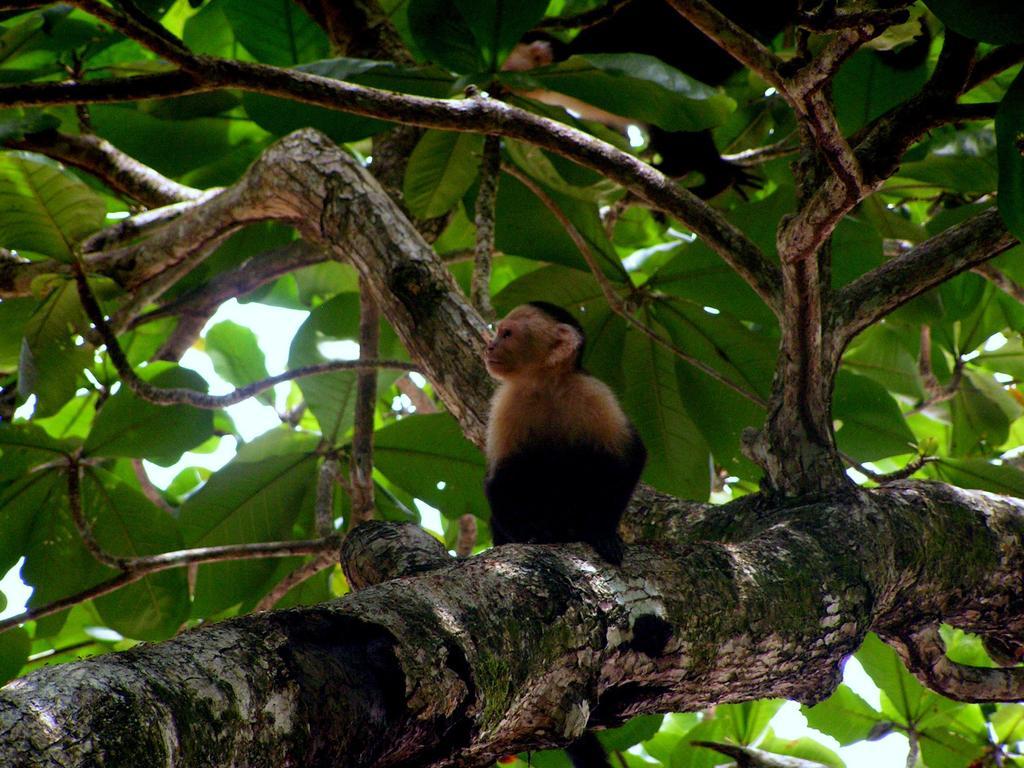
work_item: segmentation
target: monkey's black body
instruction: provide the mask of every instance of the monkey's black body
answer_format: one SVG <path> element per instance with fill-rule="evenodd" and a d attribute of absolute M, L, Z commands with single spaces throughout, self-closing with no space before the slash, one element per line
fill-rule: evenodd
<path fill-rule="evenodd" d="M 548 439 L 537 441 L 500 459 L 493 468 L 486 481 L 485 490 L 491 509 L 493 540 L 496 545 L 513 542 L 538 543 L 587 542 L 609 563 L 620 564 L 623 556 L 623 545 L 616 529 L 642 472 L 646 457 L 646 448 L 631 426 L 629 438 L 623 453 L 617 454 L 592 445 L 572 445 Z"/>

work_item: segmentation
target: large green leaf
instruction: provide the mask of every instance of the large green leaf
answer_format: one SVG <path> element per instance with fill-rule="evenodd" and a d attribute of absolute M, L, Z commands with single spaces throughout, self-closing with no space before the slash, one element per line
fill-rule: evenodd
<path fill-rule="evenodd" d="M 98 541 L 105 551 L 116 556 L 135 557 L 182 549 L 182 539 L 174 519 L 147 499 L 141 492 L 120 481 L 112 474 L 91 467 L 83 479 L 82 486 L 83 505 L 87 516 L 93 520 L 93 529 Z M 172 636 L 182 625 L 190 612 L 186 569 L 180 568 L 150 574 L 141 580 L 95 600 L 97 611 L 110 627 L 128 637 L 146 640 L 159 640 Z"/>
<path fill-rule="evenodd" d="M 34 471 L 39 465 L 61 462 L 63 458 L 74 452 L 79 444 L 77 440 L 59 439 L 53 437 L 38 423 L 19 422 L 14 424 L 0 424 L 0 452 L 2 456 L 0 463 L 0 483 L 25 479 L 26 474 Z"/>
<path fill-rule="evenodd" d="M 15 677 L 27 660 L 31 649 L 31 641 L 26 630 L 21 627 L 15 627 L 0 633 L 0 685 Z"/>
<path fill-rule="evenodd" d="M 82 238 L 98 229 L 104 221 L 105 206 L 101 198 L 56 162 L 38 155 L 21 152 L 1 152 L 0 157 L 0 240 L 6 248 L 27 250 L 65 261 L 70 260 L 74 247 Z"/>
<path fill-rule="evenodd" d="M 622 369 L 629 374 L 624 377 L 625 388 L 621 394 L 624 407 L 631 417 L 647 448 L 648 458 L 644 479 L 659 489 L 688 499 L 703 500 L 707 498 L 710 486 L 709 446 L 688 413 L 675 374 L 676 358 L 668 350 L 632 328 L 626 336 L 621 358 Z M 642 322 L 662 334 L 667 333 L 645 312 Z"/>
<path fill-rule="evenodd" d="M 728 740 L 741 745 L 753 745 L 765 731 L 769 723 L 784 703 L 784 701 L 775 699 L 764 699 L 755 701 L 720 706 L 715 708 L 715 718 L 721 720 L 722 733 Z"/>
<path fill-rule="evenodd" d="M 857 652 L 856 657 L 872 680 L 883 692 L 883 712 L 887 711 L 902 724 L 914 726 L 935 718 L 937 714 L 948 713 L 961 705 L 942 698 L 923 687 L 906 669 L 893 649 L 886 645 L 873 633 L 869 633 L 861 647 Z"/>
<path fill-rule="evenodd" d="M 789 739 L 778 737 L 769 730 L 768 734 L 759 744 L 759 749 L 768 752 L 792 757 L 807 761 L 811 761 L 811 765 L 804 765 L 803 768 L 813 768 L 814 763 L 831 768 L 845 768 L 846 764 L 835 752 L 809 737 L 802 737 L 794 739 Z"/>
<path fill-rule="evenodd" d="M 419 51 L 429 60 L 454 72 L 467 74 L 481 72 L 487 69 L 487 63 L 467 20 L 457 8 L 452 0 L 409 0 L 407 7 L 409 30 Z"/>
<path fill-rule="evenodd" d="M 844 746 L 866 739 L 877 724 L 884 720 L 883 716 L 846 685 L 840 685 L 828 699 L 812 707 L 802 706 L 801 711 L 807 719 L 808 725 L 834 738 Z"/>
<path fill-rule="evenodd" d="M 836 381 L 832 407 L 832 414 L 835 425 L 837 442 L 840 449 L 859 461 L 871 461 L 891 456 L 914 452 L 915 438 L 901 413 L 898 405 L 885 388 L 868 378 L 845 371 L 840 371 Z"/>
<path fill-rule="evenodd" d="M 374 452 L 376 468 L 393 484 L 440 510 L 448 519 L 455 519 L 467 513 L 486 519 L 488 507 L 483 492 L 485 461 L 481 452 L 465 439 L 457 423 L 448 414 L 433 414 L 405 418 L 377 431 Z"/>
<path fill-rule="evenodd" d="M 516 87 L 532 87 L 563 93 L 612 113 L 647 123 L 652 123 L 670 131 L 696 131 L 721 125 L 735 108 L 735 102 L 721 91 L 699 82 L 652 56 L 637 53 L 605 54 L 595 53 L 572 57 L 553 66 L 524 73 L 505 73 L 501 79 Z"/>
<path fill-rule="evenodd" d="M 998 202 L 1000 212 L 1010 231 L 1019 239 L 1024 240 L 1024 71 L 1016 78 L 1000 104 L 996 117 L 997 151 L 999 171 Z M 1016 7 L 1024 12 L 1024 3 Z"/>
<path fill-rule="evenodd" d="M 448 212 L 469 189 L 477 175 L 483 149 L 483 137 L 476 134 L 439 131 L 430 130 L 425 132 L 410 156 L 405 175 L 404 186 L 404 199 L 411 212 L 422 218 L 433 218 Z"/>
<path fill-rule="evenodd" d="M 909 69 L 898 69 L 885 64 L 875 52 L 868 50 L 861 50 L 844 63 L 832 82 L 836 105 L 836 115 L 845 133 L 849 134 L 915 94 L 927 79 L 928 70 L 924 62 L 919 66 Z"/>
<path fill-rule="evenodd" d="M 18 389 L 21 396 L 26 397 L 34 393 L 37 398 L 35 413 L 41 417 L 55 413 L 76 391 L 79 375 L 90 356 L 86 346 L 76 344 L 75 333 L 85 322 L 74 281 L 63 281 L 56 286 L 25 324 L 19 363 Z"/>
<path fill-rule="evenodd" d="M 987 460 L 978 458 L 967 459 L 941 458 L 930 467 L 936 478 L 960 487 L 977 489 L 1024 498 L 1024 472 L 1007 464 L 994 464 Z"/>
<path fill-rule="evenodd" d="M 565 227 L 536 195 L 518 180 L 506 174 L 501 174 L 496 204 L 496 248 L 501 252 L 589 271 L 579 249 L 567 233 Z M 602 222 L 594 205 L 548 189 L 546 193 L 584 239 L 606 275 L 613 280 L 622 281 L 624 274 L 619 256 L 609 241 Z"/>
<path fill-rule="evenodd" d="M 996 43 L 1009 43 L 1024 42 L 1024 6 L 1017 0 L 973 0 L 969 3 L 965 3 L 960 0 L 926 0 L 926 4 L 950 29 L 975 40 Z"/>
<path fill-rule="evenodd" d="M 326 34 L 301 8 L 299 4 L 277 0 L 217 0 L 217 5 L 223 12 L 234 32 L 236 39 L 258 60 L 265 63 L 285 67 L 322 58 L 328 54 L 330 46 Z"/>
<path fill-rule="evenodd" d="M 312 524 L 312 503 L 315 496 L 317 455 L 315 436 L 279 431 L 267 434 L 247 446 L 228 464 L 216 472 L 202 488 L 190 497 L 181 508 L 180 525 L 185 545 L 192 547 L 280 540 L 300 537 Z M 278 565 L 272 560 L 254 560 L 203 565 L 199 570 L 192 613 L 197 617 L 211 615 L 241 603 L 251 603 L 260 597 L 260 589 Z"/>
<path fill-rule="evenodd" d="M 57 470 L 46 470 L 24 475 L 0 492 L 0 572 L 6 573 L 18 560 L 25 553 L 37 515 L 50 514 L 57 504 L 65 486 L 64 478 Z M 6 448 L 3 460 L 7 460 Z"/>
<path fill-rule="evenodd" d="M 1009 435 L 1009 424 L 1021 414 L 1021 406 L 1009 393 L 989 377 L 970 371 L 965 371 L 955 396 L 950 402 L 952 425 L 950 448 L 951 455 L 959 457 L 989 453 L 1004 443 Z"/>
<path fill-rule="evenodd" d="M 6 299 L 0 302 L 0 327 L 6 332 L 0 336 L 0 373 L 11 372 L 18 368 L 23 330 L 27 322 L 37 307 L 37 302 L 29 298 L 21 299 Z"/>
<path fill-rule="evenodd" d="M 497 0 L 493 2 L 480 2 L 476 0 L 453 0 L 453 4 L 465 21 L 477 43 L 482 58 L 489 70 L 495 71 L 526 32 L 530 30 L 543 16 L 549 0 Z"/>
<path fill-rule="evenodd" d="M 142 400 L 123 386 L 121 390 L 105 402 L 85 443 L 84 450 L 87 455 L 144 458 L 164 466 L 170 466 L 179 460 L 183 452 L 200 444 L 213 434 L 213 412 L 186 405 L 159 405 Z M 142 370 L 140 376 L 154 385 L 163 388 L 184 388 L 204 393 L 207 383 L 195 372 L 166 363 L 155 363 Z"/>
<path fill-rule="evenodd" d="M 307 405 L 317 419 L 324 438 L 336 444 L 352 425 L 355 407 L 357 372 L 345 370 L 301 378 L 296 382 Z M 318 350 L 321 343 L 332 341 L 339 337 L 337 323 L 339 318 L 348 318 L 358 323 L 358 298 L 353 294 L 342 294 L 316 308 L 298 330 L 293 339 L 289 355 L 288 366 L 292 368 L 323 363 L 328 359 Z"/>
<path fill-rule="evenodd" d="M 266 368 L 264 353 L 260 347 L 255 335 L 251 329 L 228 320 L 220 322 L 209 329 L 205 336 L 204 349 L 213 362 L 214 371 L 237 388 L 265 378 L 269 375 Z M 273 389 L 258 394 L 256 398 L 265 404 L 273 406 L 275 402 Z"/>

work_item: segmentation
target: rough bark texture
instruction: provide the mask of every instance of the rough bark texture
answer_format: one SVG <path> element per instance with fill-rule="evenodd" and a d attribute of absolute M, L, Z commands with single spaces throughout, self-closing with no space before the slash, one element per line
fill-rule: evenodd
<path fill-rule="evenodd" d="M 365 582 L 433 568 L 424 574 L 377 583 L 332 604 L 241 618 L 185 634 L 169 642 L 35 672 L 0 692 L 0 759 L 5 765 L 294 766 L 486 765 L 502 753 L 568 743 L 587 726 L 612 725 L 638 713 L 697 708 L 764 697 L 786 697 L 811 703 L 827 696 L 839 679 L 840 665 L 870 629 L 906 644 L 943 621 L 984 635 L 1021 637 L 1024 625 L 1020 580 L 1024 564 L 1024 504 L 936 484 L 910 483 L 779 510 L 754 496 L 723 507 L 688 505 L 644 491 L 624 523 L 630 544 L 622 568 L 608 567 L 584 545 L 502 547 L 463 561 L 421 548 L 424 557 L 394 559 L 417 529 L 374 522 L 362 527 L 346 547 L 349 563 L 393 561 L 393 569 L 366 575 Z M 649 636 L 654 616 L 666 623 L 667 632 L 653 641 Z"/>

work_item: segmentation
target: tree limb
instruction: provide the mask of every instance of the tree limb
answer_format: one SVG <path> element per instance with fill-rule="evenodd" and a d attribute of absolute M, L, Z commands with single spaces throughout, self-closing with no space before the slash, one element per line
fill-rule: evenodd
<path fill-rule="evenodd" d="M 196 200 L 203 196 L 203 191 L 180 184 L 162 175 L 116 148 L 106 140 L 91 134 L 70 135 L 53 131 L 28 134 L 19 139 L 6 141 L 7 147 L 35 152 L 47 156 L 91 174 L 116 192 L 150 207 L 159 207 L 185 201 Z"/>
<path fill-rule="evenodd" d="M 835 294 L 833 323 L 841 349 L 856 335 L 907 301 L 952 277 L 990 259 L 1016 244 L 1016 238 L 1008 232 L 997 209 L 992 208 L 936 235 L 843 287 Z"/>

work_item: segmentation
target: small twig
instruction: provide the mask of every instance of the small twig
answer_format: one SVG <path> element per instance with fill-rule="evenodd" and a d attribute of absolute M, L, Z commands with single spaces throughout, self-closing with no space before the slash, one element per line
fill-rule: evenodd
<path fill-rule="evenodd" d="M 1012 279 L 1000 270 L 988 263 L 983 263 L 972 268 L 972 271 L 990 281 L 998 288 L 1014 299 L 1019 302 L 1024 303 L 1024 287 Z"/>
<path fill-rule="evenodd" d="M 588 28 L 612 18 L 618 11 L 634 0 L 611 0 L 608 3 L 575 15 L 563 17 L 551 17 L 544 19 L 538 24 L 537 28 L 559 30 Z"/>
<path fill-rule="evenodd" d="M 842 458 L 848 465 L 879 485 L 884 485 L 889 483 L 907 479 L 928 464 L 938 461 L 938 457 L 921 455 L 916 457 L 901 469 L 886 473 L 878 473 L 869 469 L 848 455 L 843 453 Z"/>
<path fill-rule="evenodd" d="M 134 240 L 148 232 L 170 222 L 222 192 L 222 188 L 213 188 L 202 193 L 196 198 L 174 203 L 142 212 L 99 231 L 91 235 L 82 242 L 80 248 L 87 259 L 114 246 Z"/>
<path fill-rule="evenodd" d="M 753 148 L 734 153 L 723 154 L 722 159 L 741 166 L 755 166 L 782 157 L 790 156 L 800 151 L 799 144 L 792 144 L 792 133 L 776 143 L 762 147 Z"/>
<path fill-rule="evenodd" d="M 257 604 L 253 610 L 257 611 L 264 611 L 271 610 L 290 590 L 324 570 L 333 566 L 338 562 L 337 552 L 322 552 L 309 561 L 301 565 L 287 575 L 270 590 Z"/>
<path fill-rule="evenodd" d="M 965 364 L 961 357 L 957 357 L 949 382 L 945 385 L 941 384 L 936 377 L 932 366 L 930 326 L 922 325 L 920 331 L 920 351 L 918 365 L 919 372 L 927 397 L 924 401 L 913 408 L 910 413 L 916 413 L 934 405 L 948 400 L 955 396 L 959 389 Z"/>
<path fill-rule="evenodd" d="M 585 238 L 551 198 L 534 180 L 514 166 L 502 165 L 503 170 L 513 176 L 536 195 L 562 225 L 582 255 L 611 309 L 628 323 L 634 326 L 656 343 L 720 383 L 761 407 L 766 407 L 765 401 L 758 395 L 749 391 L 730 380 L 708 364 L 690 355 L 669 341 L 663 338 L 631 314 L 602 270 Z"/>
<path fill-rule="evenodd" d="M 102 564 L 117 570 L 125 570 L 127 560 L 112 555 L 104 550 L 96 538 L 90 522 L 86 517 L 83 507 L 81 492 L 81 467 L 77 456 L 71 455 L 67 461 L 67 488 L 70 513 L 76 529 L 85 547 L 96 560 Z"/>
<path fill-rule="evenodd" d="M 490 322 L 495 316 L 490 297 L 490 287 L 491 269 L 495 238 L 495 212 L 498 184 L 501 166 L 500 149 L 500 137 L 493 135 L 487 135 L 484 142 L 483 153 L 480 168 L 480 180 L 475 213 L 476 239 L 474 269 L 472 273 L 470 299 L 472 304 L 478 310 L 485 321 Z"/>
<path fill-rule="evenodd" d="M 216 410 L 244 401 L 280 383 L 307 376 L 342 370 L 368 371 L 383 368 L 411 371 L 418 370 L 414 364 L 397 360 L 364 360 L 334 361 L 297 368 L 250 384 L 223 395 L 211 395 L 182 388 L 164 388 L 155 386 L 141 379 L 135 372 L 119 344 L 88 285 L 87 277 L 77 261 L 74 266 L 74 272 L 82 305 L 107 349 L 108 354 L 122 380 L 133 393 L 145 401 L 163 405 L 184 404 L 208 410 Z"/>
<path fill-rule="evenodd" d="M 358 373 L 352 445 L 350 461 L 351 527 L 373 519 L 375 510 L 373 476 L 373 454 L 374 420 L 377 396 L 377 373 L 375 369 Z M 359 339 L 360 356 L 376 357 L 379 352 L 379 339 L 380 311 L 377 303 L 371 294 L 368 281 L 360 277 L 360 306 Z"/>
<path fill-rule="evenodd" d="M 908 768 L 915 768 L 917 761 L 919 750 L 919 741 L 917 731 L 912 727 L 907 730 L 908 748 L 908 753 L 905 765 Z"/>
<path fill-rule="evenodd" d="M 147 499 L 164 511 L 170 514 L 174 514 L 174 508 L 169 504 L 160 491 L 152 482 L 148 475 L 141 459 L 133 459 L 131 462 L 135 476 L 143 493 Z"/>
<path fill-rule="evenodd" d="M 141 579 L 149 574 L 177 567 L 233 560 L 284 557 L 315 554 L 328 551 L 336 552 L 339 544 L 337 537 L 325 539 L 269 542 L 261 543 L 225 545 L 175 551 L 130 559 L 125 564 L 125 570 L 116 577 L 89 588 L 38 607 L 29 609 L 20 614 L 0 620 L 0 632 L 28 621 L 44 618 L 83 602 L 102 596 Z"/>
<path fill-rule="evenodd" d="M 459 519 L 459 531 L 456 546 L 456 555 L 461 558 L 465 558 L 470 556 L 477 542 L 478 530 L 475 516 L 469 513 L 462 515 Z"/>

